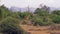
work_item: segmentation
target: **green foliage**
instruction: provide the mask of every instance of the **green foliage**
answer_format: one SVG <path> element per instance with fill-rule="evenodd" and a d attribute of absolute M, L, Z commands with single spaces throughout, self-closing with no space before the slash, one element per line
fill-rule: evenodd
<path fill-rule="evenodd" d="M 60 10 L 54 10 L 52 14 L 55 14 L 60 16 Z"/>
<path fill-rule="evenodd" d="M 15 12 L 10 15 L 10 16 L 18 19 L 20 18 L 18 14 L 18 13 Z"/>
<path fill-rule="evenodd" d="M 7 17 L 9 10 L 3 5 L 1 6 L 0 7 L 0 19 L 3 19 Z"/>
<path fill-rule="evenodd" d="M 48 12 L 43 10 L 39 8 L 37 8 L 34 13 L 35 14 L 37 14 L 41 16 L 47 16 L 48 14 Z"/>
<path fill-rule="evenodd" d="M 51 14 L 49 18 L 50 18 L 53 23 L 60 23 L 60 16 L 55 14 Z"/>
<path fill-rule="evenodd" d="M 34 25 L 41 25 L 42 23 L 42 19 L 40 17 L 36 17 L 32 20 L 35 22 Z"/>
<path fill-rule="evenodd" d="M 40 8 L 37 8 L 34 13 L 35 14 L 39 13 L 41 10 Z"/>
<path fill-rule="evenodd" d="M 40 26 L 44 25 L 48 25 L 53 24 L 52 20 L 48 17 L 44 17 L 37 15 L 35 15 L 32 20 L 34 23 L 34 25 L 42 25 Z"/>
<path fill-rule="evenodd" d="M 20 25 L 20 20 L 17 18 L 19 18 L 18 15 L 19 15 L 16 11 L 16 13 L 9 10 L 3 5 L 1 6 L 0 7 L 0 33 L 5 34 L 27 34 L 26 30 L 25 32 L 21 27 L 20 29 L 19 23 Z"/>
<path fill-rule="evenodd" d="M 53 24 L 52 20 L 49 15 L 50 15 L 49 12 L 49 7 L 44 6 L 40 8 L 38 8 L 36 9 L 34 13 L 34 14 L 37 15 L 33 17 L 34 19 L 34 23 L 35 21 L 37 25 L 37 23 L 40 25 L 48 25 Z M 34 17 L 35 17 L 37 18 L 35 19 Z"/>
<path fill-rule="evenodd" d="M 7 8 L 3 5 L 1 6 L 0 7 L 0 32 L 8 33 L 6 32 L 10 33 L 11 32 L 20 33 L 21 34 L 22 31 L 22 33 L 26 31 L 22 30 L 21 29 L 19 26 L 20 23 L 18 22 L 25 21 L 27 22 L 28 20 L 25 19 L 28 18 L 29 18 L 30 21 L 33 22 L 34 25 L 48 25 L 56 23 L 55 24 L 57 23 L 60 24 L 60 10 L 55 10 L 51 13 L 53 14 L 49 14 L 49 9 L 50 11 L 49 7 L 45 6 L 41 7 L 42 8 L 37 8 L 34 13 L 28 12 L 13 12 Z"/>
<path fill-rule="evenodd" d="M 19 14 L 20 18 L 25 19 L 27 16 L 32 17 L 33 14 L 29 12 L 20 12 Z"/>
<path fill-rule="evenodd" d="M 0 22 L 0 32 L 2 32 L 4 34 L 24 34 L 20 32 L 25 32 L 20 28 L 18 19 L 12 18 L 13 17 L 8 17 L 6 18 Z"/>
<path fill-rule="evenodd" d="M 55 16 L 52 21 L 55 23 L 60 24 L 60 16 Z"/>

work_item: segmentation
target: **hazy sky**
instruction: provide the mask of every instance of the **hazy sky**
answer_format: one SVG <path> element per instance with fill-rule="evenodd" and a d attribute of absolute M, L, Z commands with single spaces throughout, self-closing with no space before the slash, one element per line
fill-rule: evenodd
<path fill-rule="evenodd" d="M 0 5 L 3 4 L 7 7 L 15 6 L 18 7 L 27 7 L 29 4 L 29 7 L 39 7 L 40 4 L 46 5 L 52 7 L 57 7 L 55 8 L 60 7 L 60 0 L 1 0 Z"/>

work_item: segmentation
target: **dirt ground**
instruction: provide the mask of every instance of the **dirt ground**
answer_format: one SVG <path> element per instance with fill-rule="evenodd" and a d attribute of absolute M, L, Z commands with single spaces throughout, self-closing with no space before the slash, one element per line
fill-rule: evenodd
<path fill-rule="evenodd" d="M 30 33 L 31 34 L 50 34 L 48 29 L 47 31 L 47 28 L 49 27 L 45 26 L 37 26 L 39 27 L 35 26 L 25 25 L 20 25 L 21 27 L 22 28 L 26 31 Z"/>
<path fill-rule="evenodd" d="M 31 34 L 52 34 L 52 33 L 56 34 L 60 34 L 60 30 L 55 30 L 51 31 L 49 28 L 48 30 L 49 26 L 38 26 L 26 25 L 20 25 L 21 27 L 22 28 L 26 31 L 30 33 Z"/>

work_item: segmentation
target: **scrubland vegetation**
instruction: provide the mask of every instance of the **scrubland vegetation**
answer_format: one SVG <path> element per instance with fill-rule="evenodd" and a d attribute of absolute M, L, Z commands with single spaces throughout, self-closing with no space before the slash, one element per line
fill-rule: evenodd
<path fill-rule="evenodd" d="M 44 6 L 40 8 L 37 8 L 34 13 L 29 12 L 29 11 L 24 12 L 18 11 L 20 12 L 14 12 L 10 10 L 3 5 L 1 6 L 0 7 L 0 33 L 5 34 L 29 34 L 21 28 L 20 25 L 22 23 L 28 24 L 29 23 L 33 24 L 35 26 L 39 25 L 40 26 L 47 26 L 53 24 L 60 24 L 60 10 L 55 10 L 50 13 L 50 7 Z"/>

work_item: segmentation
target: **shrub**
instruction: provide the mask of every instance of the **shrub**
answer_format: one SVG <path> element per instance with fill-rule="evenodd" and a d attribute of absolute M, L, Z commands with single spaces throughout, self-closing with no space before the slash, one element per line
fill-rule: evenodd
<path fill-rule="evenodd" d="M 19 21 L 18 20 L 11 17 L 7 17 L 9 18 L 5 18 L 4 20 L 0 21 L 0 32 L 2 32 L 4 34 L 23 34 L 24 30 L 21 29 L 19 25 Z"/>
<path fill-rule="evenodd" d="M 60 16 L 55 16 L 52 21 L 55 23 L 60 24 Z"/>

